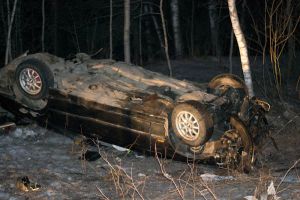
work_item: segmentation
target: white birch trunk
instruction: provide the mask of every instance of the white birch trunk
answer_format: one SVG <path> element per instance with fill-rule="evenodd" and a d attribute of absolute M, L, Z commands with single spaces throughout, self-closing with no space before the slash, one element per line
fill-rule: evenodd
<path fill-rule="evenodd" d="M 11 17 L 9 14 L 8 16 L 9 20 L 8 18 L 9 25 L 8 23 L 8 29 L 6 45 L 5 60 L 5 65 L 8 64 L 11 53 L 11 33 L 12 27 L 14 20 L 15 13 L 16 9 L 17 3 L 18 0 L 14 0 L 14 3 L 12 12 Z M 8 10 L 8 13 L 10 13 L 10 10 Z M 8 9 L 10 9 L 9 7 L 8 5 Z"/>
<path fill-rule="evenodd" d="M 124 3 L 124 60 L 126 63 L 130 63 L 131 62 L 130 57 L 130 0 L 125 0 Z"/>
<path fill-rule="evenodd" d="M 42 0 L 42 33 L 41 38 L 42 48 L 42 52 L 46 51 L 45 50 L 44 44 L 45 30 L 45 0 Z"/>
<path fill-rule="evenodd" d="M 182 46 L 181 35 L 180 28 L 179 15 L 179 11 L 178 0 L 172 0 L 171 3 L 172 17 L 172 21 L 174 37 L 175 49 L 176 57 L 179 56 L 179 57 L 182 56 Z"/>
<path fill-rule="evenodd" d="M 110 35 L 109 39 L 110 43 L 110 56 L 109 56 L 111 60 L 113 57 L 113 46 L 112 31 L 112 27 L 113 11 L 113 6 L 112 8 L 113 4 L 113 0 L 110 0 L 110 16 L 109 27 Z"/>
<path fill-rule="evenodd" d="M 237 12 L 236 7 L 235 0 L 228 0 L 228 4 L 230 17 L 232 25 L 233 31 L 237 40 L 238 45 L 240 53 L 240 56 L 242 67 L 245 83 L 247 85 L 250 98 L 254 96 L 253 86 L 252 81 L 250 65 L 246 41 L 242 30 L 241 29 Z"/>

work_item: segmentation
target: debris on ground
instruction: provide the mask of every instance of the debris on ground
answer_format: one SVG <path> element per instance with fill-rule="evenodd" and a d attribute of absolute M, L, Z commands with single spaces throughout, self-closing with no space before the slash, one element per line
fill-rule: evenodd
<path fill-rule="evenodd" d="M 16 187 L 20 190 L 24 192 L 35 191 L 39 190 L 41 187 L 41 185 L 37 183 L 31 182 L 28 177 L 29 176 L 22 176 L 24 177 L 19 177 L 17 178 Z"/>
<path fill-rule="evenodd" d="M 79 159 L 89 161 L 95 161 L 101 158 L 101 155 L 98 153 L 100 152 L 87 150 L 86 152 L 81 155 Z"/>

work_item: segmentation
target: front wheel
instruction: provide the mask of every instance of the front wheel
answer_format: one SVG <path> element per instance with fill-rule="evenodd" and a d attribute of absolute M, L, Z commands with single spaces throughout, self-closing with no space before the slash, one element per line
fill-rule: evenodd
<path fill-rule="evenodd" d="M 175 135 L 179 140 L 188 145 L 193 147 L 202 145 L 210 138 L 213 131 L 213 121 L 211 115 L 203 108 L 199 106 L 196 107 L 186 103 L 176 105 L 172 113 L 171 120 L 172 125 L 172 129 Z"/>
<path fill-rule="evenodd" d="M 48 92 L 50 87 L 53 87 L 54 83 L 54 78 L 52 73 L 49 67 L 45 64 L 39 60 L 35 59 L 29 59 L 24 61 L 18 65 L 15 71 L 15 82 L 13 87 L 16 98 L 19 102 L 33 110 L 41 110 L 46 106 L 47 102 Z"/>
<path fill-rule="evenodd" d="M 220 139 L 222 146 L 216 153 L 216 161 L 222 166 L 240 170 L 245 171 L 249 171 L 253 163 L 255 158 L 253 142 L 251 136 L 250 136 L 244 123 L 235 116 L 231 116 L 229 120 L 229 130 L 225 131 L 225 132 Z"/>

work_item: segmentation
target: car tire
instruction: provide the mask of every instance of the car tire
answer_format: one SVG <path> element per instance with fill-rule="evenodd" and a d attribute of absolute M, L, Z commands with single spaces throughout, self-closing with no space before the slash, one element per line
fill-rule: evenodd
<path fill-rule="evenodd" d="M 182 142 L 187 145 L 193 147 L 197 147 L 204 144 L 211 136 L 213 132 L 213 121 L 211 115 L 203 108 L 199 106 L 195 106 L 185 103 L 183 103 L 178 105 L 174 108 L 171 116 L 172 134 Z"/>
<path fill-rule="evenodd" d="M 53 74 L 50 69 L 46 64 L 39 60 L 35 59 L 29 59 L 24 61 L 18 65 L 15 71 L 15 83 L 13 87 L 16 98 L 18 100 L 23 104 L 28 107 L 34 110 L 40 110 L 45 107 L 47 103 L 47 99 L 50 87 L 53 87 L 54 83 L 54 79 Z"/>
<path fill-rule="evenodd" d="M 227 87 L 232 87 L 232 88 L 241 90 L 244 94 L 244 96 L 248 96 L 248 91 L 247 87 L 244 82 L 241 78 L 235 75 L 231 74 L 222 74 L 215 77 L 209 82 L 208 87 L 208 91 L 209 93 L 213 93 L 217 95 L 221 95 L 229 88 Z"/>
<path fill-rule="evenodd" d="M 225 149 L 221 152 L 228 152 L 228 154 L 223 158 L 223 162 L 225 159 L 227 163 L 227 167 L 241 170 L 246 172 L 250 170 L 252 163 L 254 163 L 254 154 L 255 156 L 254 150 L 253 141 L 244 123 L 236 116 L 231 116 L 229 120 L 230 129 L 222 136 L 224 138 L 220 140 L 222 140 L 223 144 L 228 144 L 229 146 L 227 150 Z M 231 158 L 234 157 L 234 159 Z"/>

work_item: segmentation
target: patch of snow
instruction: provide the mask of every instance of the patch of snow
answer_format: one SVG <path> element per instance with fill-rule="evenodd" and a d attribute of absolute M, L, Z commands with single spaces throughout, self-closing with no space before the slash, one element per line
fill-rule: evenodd
<path fill-rule="evenodd" d="M 61 186 L 61 183 L 57 182 L 54 182 L 50 184 L 51 186 L 57 189 L 61 188 L 62 184 Z"/>
<path fill-rule="evenodd" d="M 145 177 L 146 175 L 142 173 L 138 173 L 138 176 L 141 177 Z"/>
<path fill-rule="evenodd" d="M 203 181 L 207 182 L 216 181 L 230 180 L 234 180 L 234 177 L 232 176 L 219 176 L 214 174 L 204 173 L 206 174 L 201 174 L 200 177 L 201 177 Z"/>
<path fill-rule="evenodd" d="M 9 199 L 10 195 L 9 194 L 4 192 L 0 192 L 0 199 Z"/>
<path fill-rule="evenodd" d="M 113 148 L 119 151 L 124 152 L 130 152 L 130 149 L 129 149 L 115 145 L 112 145 Z"/>
<path fill-rule="evenodd" d="M 283 178 L 281 178 L 282 181 L 286 183 L 300 183 L 300 178 L 295 175 L 290 175 L 286 176 L 283 180 Z"/>
<path fill-rule="evenodd" d="M 50 196 L 55 196 L 56 194 L 54 190 L 50 189 L 49 188 L 46 192 L 47 196 L 52 197 Z"/>
<path fill-rule="evenodd" d="M 245 196 L 244 199 L 249 200 L 259 200 L 254 196 Z"/>
<path fill-rule="evenodd" d="M 42 136 L 44 135 L 46 131 L 41 129 L 37 131 L 37 130 L 32 129 L 28 128 L 16 128 L 11 134 L 13 137 L 18 138 L 24 139 L 28 138 L 32 138 L 40 135 Z"/>

